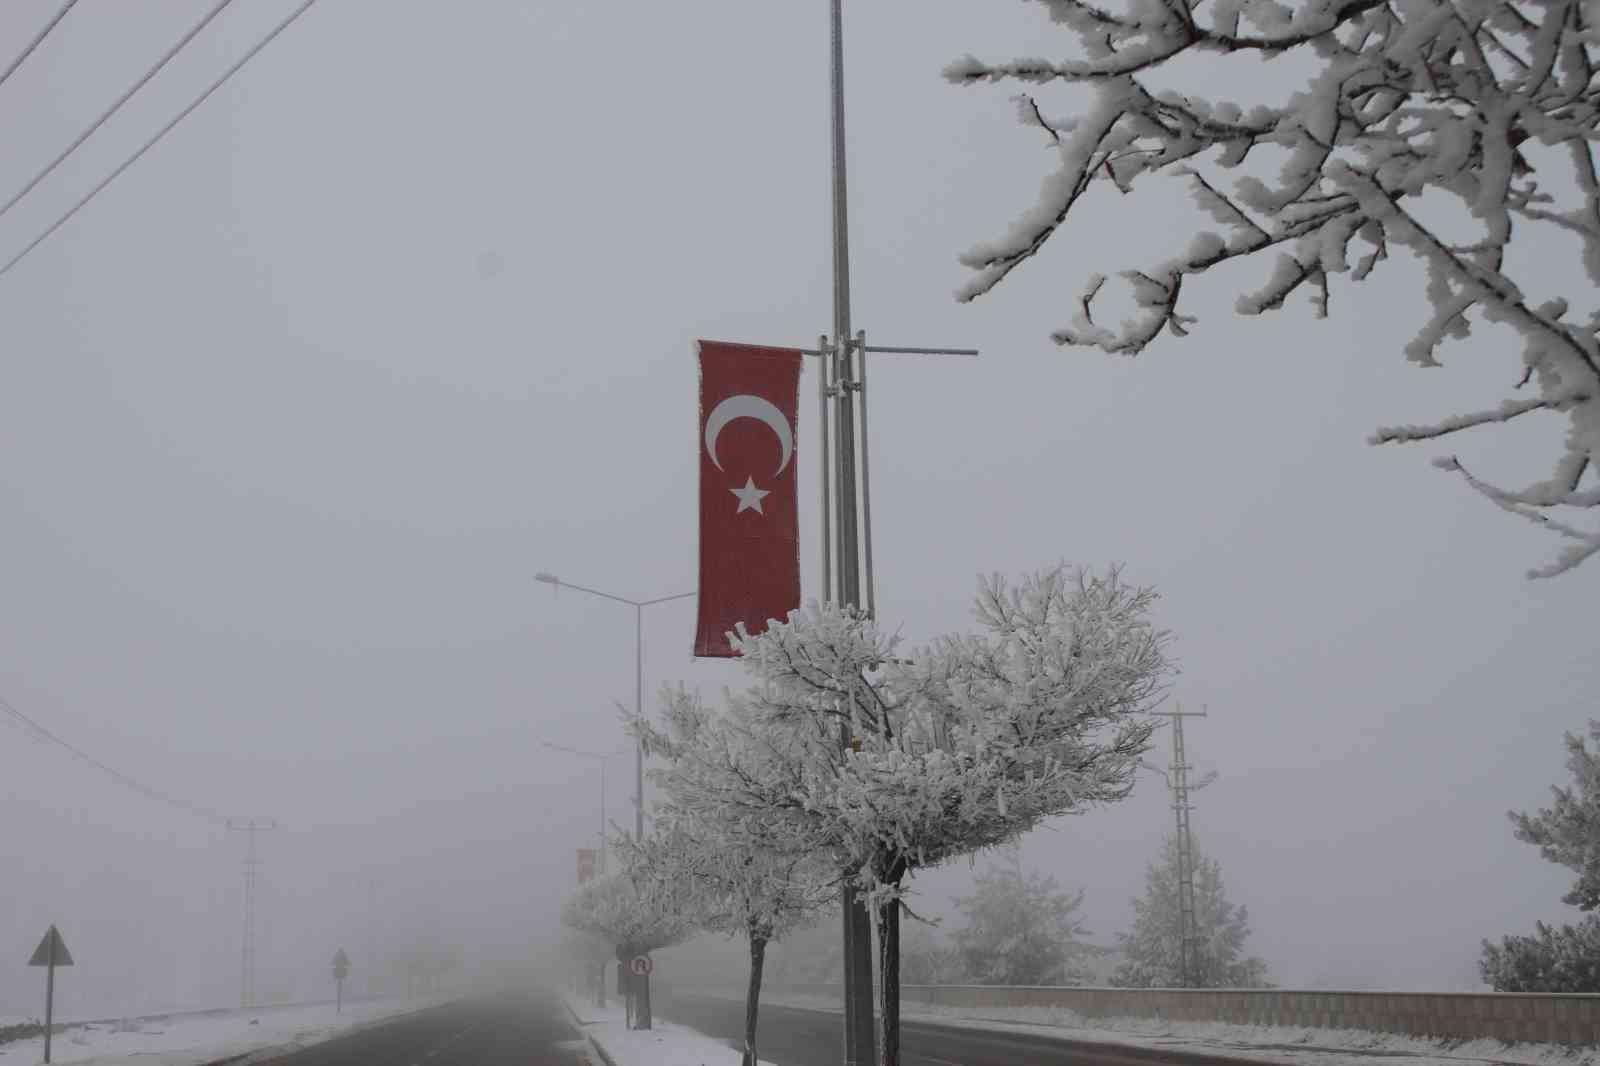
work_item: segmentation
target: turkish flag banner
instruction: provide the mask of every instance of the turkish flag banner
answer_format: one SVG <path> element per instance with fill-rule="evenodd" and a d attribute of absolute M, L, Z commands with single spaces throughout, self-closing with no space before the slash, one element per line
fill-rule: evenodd
<path fill-rule="evenodd" d="M 800 605 L 800 585 L 797 486 L 797 408 L 802 352 L 792 349 L 701 341 L 697 345 L 700 368 L 700 410 L 698 444 L 700 455 L 700 511 L 698 621 L 693 654 L 698 657 L 734 657 L 728 635 L 741 622 L 752 635 L 764 631 L 769 619 L 783 620 Z"/>

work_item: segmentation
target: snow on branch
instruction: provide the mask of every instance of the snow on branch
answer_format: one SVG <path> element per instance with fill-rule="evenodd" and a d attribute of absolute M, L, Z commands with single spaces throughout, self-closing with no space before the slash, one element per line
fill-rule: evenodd
<path fill-rule="evenodd" d="M 1115 570 L 1098 576 L 1060 566 L 1012 584 L 998 577 L 982 581 L 976 603 L 980 632 L 947 637 L 903 655 L 875 621 L 845 607 L 812 604 L 756 636 L 740 635 L 741 661 L 757 683 L 713 709 L 682 693 L 669 694 L 659 722 L 636 726 L 651 751 L 669 764 L 654 774 L 674 815 L 738 845 L 737 850 L 783 855 L 826 855 L 831 866 L 848 870 L 876 907 L 898 900 L 901 880 L 913 870 L 1012 839 L 1042 820 L 1126 797 L 1154 724 L 1138 713 L 1160 700 L 1168 674 L 1167 635 L 1148 621 L 1155 593 L 1126 584 Z"/>
<path fill-rule="evenodd" d="M 1307 290 L 1319 315 L 1327 315 L 1333 283 L 1366 281 L 1396 246 L 1412 253 L 1426 268 L 1425 297 L 1433 310 L 1403 353 L 1420 366 L 1437 365 L 1440 348 L 1484 323 L 1508 327 L 1521 336 L 1524 379 L 1536 379 L 1540 396 L 1422 426 L 1389 426 L 1372 435 L 1374 444 L 1426 440 L 1544 410 L 1564 413 L 1572 425 L 1560 467 L 1582 476 L 1600 451 L 1600 177 L 1593 150 L 1600 135 L 1600 10 L 1582 0 L 1307 0 L 1292 7 L 1266 0 L 1123 0 L 1113 6 L 1074 0 L 1038 0 L 1076 39 L 1076 57 L 988 63 L 968 54 L 947 66 L 943 75 L 958 85 L 1008 81 L 1086 86 L 1092 97 L 1072 121 L 1049 120 L 1032 96 L 1016 98 L 1021 122 L 1045 131 L 1059 160 L 1036 199 L 1000 239 L 975 246 L 960 258 L 974 273 L 955 295 L 964 302 L 982 297 L 1043 248 L 1098 180 L 1130 193 L 1141 176 L 1163 174 L 1187 180 L 1195 205 L 1223 231 L 1198 230 L 1183 255 L 1117 274 L 1132 292 L 1136 312 L 1115 329 L 1095 319 L 1094 304 L 1107 282 L 1103 273 L 1092 276 L 1056 343 L 1136 355 L 1165 331 L 1188 337 L 1197 320 L 1181 310 L 1187 276 L 1270 253 L 1260 286 L 1237 296 L 1236 313 L 1255 316 L 1279 309 L 1298 290 Z M 1247 108 L 1145 84 L 1184 56 L 1213 52 L 1212 65 L 1240 52 L 1269 57 L 1294 52 L 1309 62 L 1308 84 L 1282 104 Z M 1525 260 L 1534 240 L 1544 261 L 1557 231 L 1577 240 L 1568 297 L 1531 305 L 1508 264 Z M 1598 492 L 1507 491 L 1472 480 L 1474 488 L 1527 518 L 1550 509 L 1600 507 Z M 1424 194 L 1453 199 L 1460 209 L 1455 233 L 1421 217 L 1412 203 Z M 1239 170 L 1258 146 L 1279 153 L 1285 161 L 1273 180 Z M 1539 576 L 1566 571 L 1594 551 L 1571 547 Z M 1544 515 L 1546 528 L 1588 543 L 1600 536 Z M 1584 325 L 1566 317 L 1580 298 L 1590 304 Z"/>

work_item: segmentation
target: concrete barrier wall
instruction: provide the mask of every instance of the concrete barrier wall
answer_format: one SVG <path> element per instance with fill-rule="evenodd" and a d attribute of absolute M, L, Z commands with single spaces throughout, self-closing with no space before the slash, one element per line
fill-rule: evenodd
<path fill-rule="evenodd" d="M 1128 1017 L 1189 1021 L 1353 1029 L 1448 1039 L 1492 1038 L 1506 1042 L 1532 1041 L 1600 1046 L 1600 994 L 1423 993 L 1262 990 L 1159 990 L 1062 987 L 966 986 L 902 986 L 902 1001 L 972 1008 L 1031 1007 L 1065 1008 L 1087 1018 Z"/>

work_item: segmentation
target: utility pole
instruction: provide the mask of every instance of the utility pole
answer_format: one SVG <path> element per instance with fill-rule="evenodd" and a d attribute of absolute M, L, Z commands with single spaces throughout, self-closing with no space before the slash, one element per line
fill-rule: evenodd
<path fill-rule="evenodd" d="M 277 829 L 276 821 L 269 819 L 228 819 L 226 826 L 231 831 L 241 831 L 247 834 L 247 856 L 244 861 L 244 919 L 241 956 L 241 1007 L 249 1009 L 255 1006 L 255 982 L 256 960 L 255 933 L 255 901 L 257 869 L 261 863 L 257 856 L 256 833 Z"/>
<path fill-rule="evenodd" d="M 367 996 L 370 998 L 376 995 L 377 956 L 376 943 L 376 909 L 378 881 L 369 879 L 366 922 L 367 968 L 366 980 Z"/>
<path fill-rule="evenodd" d="M 1199 712 L 1183 712 L 1180 706 L 1176 711 L 1151 713 L 1172 719 L 1173 759 L 1166 775 L 1175 818 L 1180 937 L 1180 970 L 1182 986 L 1188 988 L 1198 987 L 1200 976 L 1199 944 L 1200 938 L 1197 930 L 1194 885 L 1194 852 L 1192 839 L 1190 813 L 1193 809 L 1189 793 L 1210 783 L 1214 776 L 1210 775 L 1198 782 L 1191 783 L 1189 775 L 1194 766 L 1187 763 L 1182 721 L 1186 717 L 1207 717 L 1206 709 Z"/>
<path fill-rule="evenodd" d="M 826 594 L 841 604 L 861 608 L 870 616 L 875 612 L 867 429 L 866 366 L 868 352 L 977 356 L 971 349 L 869 348 L 864 333 L 852 333 L 850 294 L 842 0 L 829 0 L 831 57 L 831 171 L 833 291 L 833 335 L 819 344 L 819 400 L 821 412 L 822 584 Z M 841 890 L 844 966 L 844 1066 L 871 1066 L 877 1059 L 874 1019 L 872 922 L 849 878 L 855 871 L 846 870 Z M 852 740 L 848 722 L 840 722 L 840 756 Z M 829 454 L 830 420 L 833 450 L 831 499 Z M 857 449 L 857 418 L 860 422 L 859 485 Z"/>

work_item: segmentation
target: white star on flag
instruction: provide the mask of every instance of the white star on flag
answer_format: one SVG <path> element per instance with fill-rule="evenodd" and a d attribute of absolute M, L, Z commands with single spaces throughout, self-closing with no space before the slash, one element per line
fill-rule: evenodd
<path fill-rule="evenodd" d="M 732 488 L 728 490 L 737 497 L 740 502 L 735 514 L 750 510 L 765 514 L 760 501 L 766 496 L 770 494 L 770 490 L 762 490 L 756 487 L 752 478 L 747 477 L 746 485 L 741 488 Z"/>

